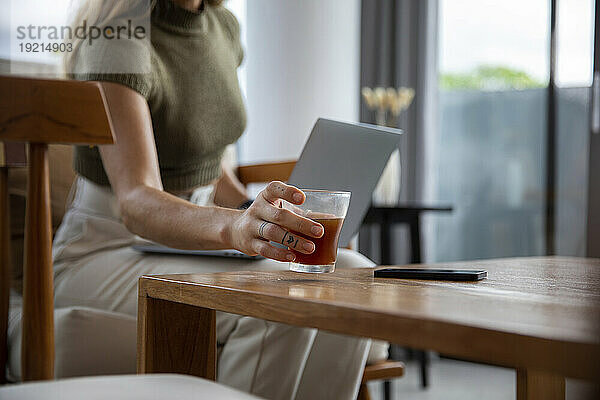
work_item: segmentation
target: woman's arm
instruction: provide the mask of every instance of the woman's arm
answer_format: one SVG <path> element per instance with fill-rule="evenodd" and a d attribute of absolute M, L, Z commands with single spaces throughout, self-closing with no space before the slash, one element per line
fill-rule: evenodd
<path fill-rule="evenodd" d="M 245 188 L 230 167 L 224 163 L 222 163 L 222 174 L 216 184 L 214 201 L 217 205 L 230 208 L 237 208 L 249 199 Z"/>
<path fill-rule="evenodd" d="M 187 249 L 210 249 L 233 248 L 251 255 L 258 254 L 281 261 L 290 261 L 294 256 L 293 252 L 271 246 L 266 239 L 279 242 L 287 230 L 300 233 L 297 251 L 308 253 L 314 252 L 314 243 L 304 237 L 321 237 L 324 231 L 320 224 L 277 207 L 281 199 L 300 205 L 304 200 L 304 195 L 299 189 L 274 181 L 257 197 L 257 201 L 247 210 L 242 211 L 217 207 L 199 207 L 164 191 L 161 181 L 150 113 L 146 101 L 140 94 L 125 86 L 113 83 L 100 82 L 104 90 L 116 137 L 116 144 L 99 146 L 102 160 L 113 190 L 118 200 L 122 219 L 130 231 L 143 237 L 173 247 Z M 257 235 L 262 222 L 268 222 L 262 238 Z"/>

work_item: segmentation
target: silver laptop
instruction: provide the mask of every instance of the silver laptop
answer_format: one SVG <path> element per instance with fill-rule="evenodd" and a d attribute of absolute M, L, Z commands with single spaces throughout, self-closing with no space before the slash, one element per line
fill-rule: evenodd
<path fill-rule="evenodd" d="M 392 152 L 399 146 L 402 130 L 367 124 L 342 122 L 320 118 L 316 122 L 290 177 L 288 183 L 303 189 L 323 189 L 348 191 L 352 193 L 350 204 L 339 239 L 339 247 L 346 247 L 359 228 L 370 205 L 373 191 Z M 255 258 L 234 250 L 200 251 L 179 250 L 151 244 L 133 246 L 139 251 L 159 253 Z"/>
<path fill-rule="evenodd" d="M 401 130 L 360 123 L 349 123 L 325 119 L 318 119 L 288 182 L 300 188 L 313 189 L 341 190 L 351 192 L 351 201 L 338 242 L 340 247 L 346 247 L 358 230 L 371 203 L 373 191 L 392 152 L 399 146 Z"/>

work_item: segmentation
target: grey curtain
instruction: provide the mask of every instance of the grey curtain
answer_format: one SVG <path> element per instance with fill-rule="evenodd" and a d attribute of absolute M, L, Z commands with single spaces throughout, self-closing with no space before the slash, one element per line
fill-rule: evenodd
<path fill-rule="evenodd" d="M 415 91 L 415 97 L 412 104 L 399 118 L 398 127 L 403 129 L 405 133 L 400 146 L 402 177 L 400 199 L 401 203 L 422 201 L 426 197 L 427 189 L 423 178 L 427 169 L 428 136 L 435 133 L 435 107 L 437 91 L 437 0 L 362 0 L 361 19 L 361 70 L 360 81 L 361 87 L 412 87 Z M 360 121 L 371 123 L 375 123 L 375 115 L 361 102 Z M 361 234 L 360 246 L 368 255 L 371 240 L 369 231 L 363 230 Z M 394 242 L 406 242 L 400 232 Z"/>
<path fill-rule="evenodd" d="M 423 189 L 418 178 L 418 171 L 423 168 L 424 139 L 430 126 L 424 116 L 433 114 L 431 96 L 431 85 L 435 86 L 436 62 L 437 0 L 362 0 L 361 29 L 361 86 L 408 87 L 415 89 L 416 94 L 412 105 L 400 118 L 399 127 L 405 130 L 404 140 L 401 147 L 402 168 L 405 172 L 401 200 L 421 200 Z M 374 123 L 374 113 L 370 111 L 361 102 L 360 121 Z"/>

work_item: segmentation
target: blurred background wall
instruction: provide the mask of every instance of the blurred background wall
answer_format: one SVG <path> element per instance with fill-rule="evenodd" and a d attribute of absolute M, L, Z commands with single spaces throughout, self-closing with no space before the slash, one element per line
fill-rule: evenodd
<path fill-rule="evenodd" d="M 286 1 L 254 0 L 250 1 L 233 1 L 228 4 L 238 16 L 245 28 L 244 35 L 246 50 L 246 59 L 242 74 L 246 92 L 248 112 L 248 130 L 238 145 L 240 163 L 248 163 L 258 161 L 294 159 L 298 157 L 314 123 L 318 117 L 327 117 L 353 121 L 357 120 L 359 103 L 360 0 L 327 0 Z"/>

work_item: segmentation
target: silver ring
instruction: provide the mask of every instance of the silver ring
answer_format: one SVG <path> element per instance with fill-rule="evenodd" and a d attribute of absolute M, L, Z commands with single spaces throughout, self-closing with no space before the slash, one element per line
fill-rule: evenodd
<path fill-rule="evenodd" d="M 265 227 L 269 224 L 269 222 L 263 221 L 259 227 L 258 231 L 259 237 L 264 238 L 264 231 Z"/>

